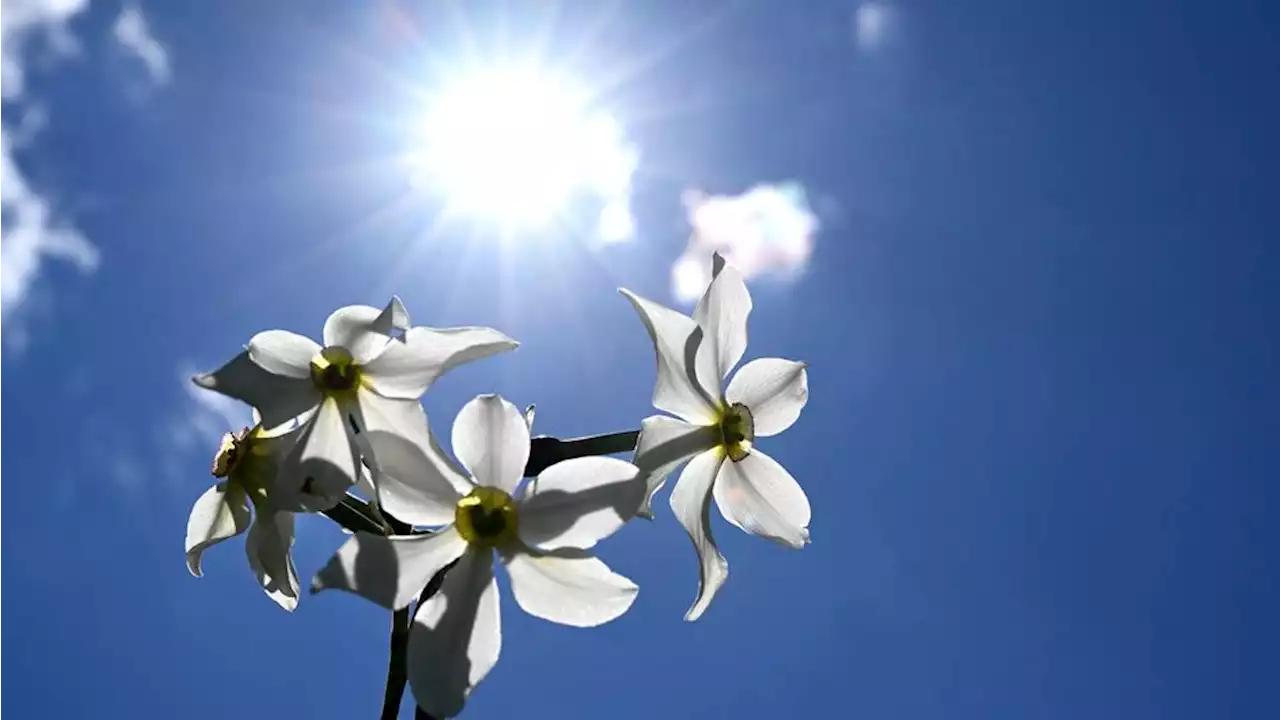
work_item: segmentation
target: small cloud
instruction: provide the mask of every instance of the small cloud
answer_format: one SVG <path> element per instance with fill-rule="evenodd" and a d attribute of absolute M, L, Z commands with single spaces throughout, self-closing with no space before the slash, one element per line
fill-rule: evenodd
<path fill-rule="evenodd" d="M 8 346 L 10 351 L 20 351 L 26 341 L 26 334 L 18 322 L 18 316 L 40 274 L 45 259 L 65 260 L 83 273 L 92 273 L 99 263 L 99 251 L 76 229 L 54 217 L 48 201 L 29 188 L 14 158 L 13 145 L 8 129 L 0 125 L 0 345 Z"/>
<path fill-rule="evenodd" d="M 172 75 L 167 50 L 152 34 L 148 23 L 140 8 L 136 4 L 124 7 L 114 23 L 112 31 L 115 39 L 123 48 L 136 57 L 144 64 L 154 84 L 166 84 Z"/>
<path fill-rule="evenodd" d="M 859 5 L 854 16 L 854 32 L 857 45 L 860 49 L 868 52 L 876 50 L 883 44 L 894 23 L 895 11 L 884 2 L 869 0 Z"/>
<path fill-rule="evenodd" d="M 708 196 L 697 190 L 685 192 L 684 200 L 693 231 L 688 247 L 672 268 L 672 290 L 678 301 L 689 302 L 696 301 L 710 282 L 711 255 L 717 251 L 747 279 L 759 277 L 794 278 L 805 268 L 813 250 L 813 238 L 818 226 L 817 219 L 808 206 L 803 189 L 795 182 L 775 185 L 759 185 L 738 196 Z"/>
<path fill-rule="evenodd" d="M 0 77 L 3 99 L 10 100 L 21 98 L 25 88 L 24 57 L 31 39 L 45 40 L 48 50 L 55 57 L 75 54 L 78 46 L 67 27 L 68 21 L 86 8 L 88 0 L 28 0 L 24 2 L 5 3 L 0 19 L 0 40 L 2 60 L 2 71 Z"/>

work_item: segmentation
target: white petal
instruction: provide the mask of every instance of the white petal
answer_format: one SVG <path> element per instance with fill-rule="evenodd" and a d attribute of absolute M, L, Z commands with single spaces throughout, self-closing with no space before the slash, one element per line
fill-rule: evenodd
<path fill-rule="evenodd" d="M 301 335 L 286 330 L 269 330 L 257 334 L 250 341 L 248 348 L 250 360 L 272 374 L 301 379 L 310 378 L 311 361 L 322 348 L 313 341 Z"/>
<path fill-rule="evenodd" d="M 668 475 L 681 464 L 696 455 L 717 445 L 719 441 L 717 428 L 694 425 L 672 417 L 657 415 L 643 420 L 633 461 L 638 468 L 646 484 L 646 495 L 638 514 L 652 519 L 651 499 L 663 485 Z"/>
<path fill-rule="evenodd" d="M 525 544 L 541 550 L 552 550 L 562 548 L 588 548 L 621 528 L 636 512 L 643 497 L 645 487 L 636 467 L 630 463 L 610 457 L 582 457 L 557 462 L 538 476 L 534 491 L 523 500 L 519 509 L 518 535 Z"/>
<path fill-rule="evenodd" d="M 717 253 L 713 256 L 713 279 L 695 309 L 693 318 L 704 331 L 712 360 L 718 371 L 718 379 L 724 379 L 742 357 L 747 345 L 747 320 L 752 308 L 752 301 L 739 270 L 726 264 L 723 258 Z"/>
<path fill-rule="evenodd" d="M 579 627 L 593 627 L 615 619 L 627 611 L 635 600 L 639 588 L 630 580 L 611 571 L 605 563 L 587 553 L 567 557 L 517 552 L 504 558 L 510 576 L 513 595 L 520 607 L 531 615 L 562 624 Z"/>
<path fill-rule="evenodd" d="M 353 534 L 312 580 L 311 591 L 315 593 L 330 589 L 343 590 L 357 594 L 392 611 L 403 608 L 415 599 L 435 574 L 462 555 L 468 545 L 451 524 L 434 534 L 385 537 L 362 532 Z"/>
<path fill-rule="evenodd" d="M 728 563 L 719 552 L 711 532 L 710 521 L 711 489 L 724 458 L 718 449 L 706 451 L 694 457 L 684 469 L 670 496 L 670 505 L 677 519 L 682 525 L 692 540 L 700 561 L 700 584 L 698 596 L 684 617 L 688 621 L 694 621 L 703 614 L 728 576 Z"/>
<path fill-rule="evenodd" d="M 252 515 L 247 497 L 239 487 L 225 482 L 220 482 L 201 495 L 192 507 L 188 522 L 185 542 L 188 568 L 192 575 L 198 577 L 202 576 L 201 557 L 204 550 L 226 539 L 242 533 L 249 528 Z"/>
<path fill-rule="evenodd" d="M 356 305 L 340 308 L 331 314 L 324 324 L 323 339 L 326 347 L 342 347 L 348 350 L 357 364 L 364 364 L 376 357 L 387 345 L 396 331 L 403 331 L 409 328 L 408 314 L 399 298 L 394 296 L 383 310 L 363 305 Z"/>
<path fill-rule="evenodd" d="M 764 437 L 775 435 L 790 427 L 797 419 L 806 403 L 808 393 L 806 364 L 777 358 L 761 358 L 747 363 L 733 377 L 726 391 L 726 402 L 745 404 L 753 415 L 755 436 Z"/>
<path fill-rule="evenodd" d="M 195 376 L 191 379 L 199 387 L 215 391 L 249 404 L 261 414 L 261 424 L 267 428 L 275 428 L 314 410 L 322 396 L 309 378 L 304 379 L 277 375 L 265 370 L 250 359 L 248 351 L 244 351 L 214 372 Z"/>
<path fill-rule="evenodd" d="M 457 365 L 514 349 L 518 343 L 499 332 L 488 328 L 460 328 L 438 329 L 415 327 L 408 330 L 402 339 L 393 341 L 373 360 L 364 366 L 364 377 L 374 391 L 391 398 L 417 399 L 421 397 L 433 381 Z"/>
<path fill-rule="evenodd" d="M 269 597 L 283 608 L 290 611 L 296 608 L 299 595 L 299 583 L 290 551 L 294 540 L 294 518 L 292 512 L 261 512 L 256 515 L 247 535 L 245 548 L 248 561 L 260 584 Z"/>
<path fill-rule="evenodd" d="M 454 717 L 460 713 L 470 692 L 489 672 L 498 660 L 501 647 L 501 625 L 497 586 L 493 571 L 493 552 L 467 552 L 447 574 L 439 592 L 422 604 L 417 610 L 411 630 L 407 658 L 408 679 L 417 705 L 435 718 Z"/>
<path fill-rule="evenodd" d="M 362 390 L 358 396 L 362 417 L 363 436 L 368 443 L 369 461 L 377 470 L 376 486 L 379 505 L 392 516 L 411 525 L 437 526 L 452 522 L 457 500 L 471 490 L 472 485 L 466 476 L 440 448 L 429 428 L 426 414 L 417 400 L 392 400 Z"/>
<path fill-rule="evenodd" d="M 719 379 L 708 353 L 698 351 L 703 341 L 702 332 L 691 318 L 622 289 L 621 293 L 633 304 L 654 344 L 657 366 L 657 378 L 652 402 L 656 408 L 673 414 L 693 423 L 707 425 L 715 422 L 716 414 L 715 400 L 719 397 Z"/>
<path fill-rule="evenodd" d="M 467 403 L 460 411 L 453 426 L 452 443 L 454 453 L 480 485 L 498 488 L 510 493 L 514 491 L 523 476 L 530 452 L 530 435 L 529 428 L 518 408 L 498 395 L 491 394 L 479 396 Z"/>
<path fill-rule="evenodd" d="M 757 449 L 753 449 L 740 461 L 727 461 L 721 467 L 714 489 L 714 496 L 721 513 L 728 521 L 750 534 L 768 538 L 789 547 L 800 548 L 809 542 L 810 505 L 804 492 L 792 476 L 778 463 Z"/>
<path fill-rule="evenodd" d="M 336 399 L 326 398 L 316 413 L 303 428 L 300 439 L 281 463 L 276 490 L 271 499 L 277 509 L 312 512 L 320 511 L 333 507 L 358 479 L 360 470 L 357 451 L 351 438 L 347 408 Z"/>

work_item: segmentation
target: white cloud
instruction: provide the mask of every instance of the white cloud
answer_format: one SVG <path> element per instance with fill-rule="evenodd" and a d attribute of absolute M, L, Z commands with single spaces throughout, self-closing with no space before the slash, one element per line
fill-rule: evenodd
<path fill-rule="evenodd" d="M 884 2 L 869 0 L 859 5 L 854 16 L 854 27 L 855 39 L 859 48 L 865 51 L 874 51 L 882 45 L 894 22 L 895 11 Z"/>
<path fill-rule="evenodd" d="M 684 200 L 693 231 L 688 247 L 672 268 L 672 292 L 681 302 L 692 302 L 700 296 L 710 281 L 711 254 L 717 251 L 748 279 L 765 276 L 786 279 L 794 278 L 804 269 L 812 253 L 814 235 L 818 227 L 817 217 L 808 208 L 803 189 L 793 182 L 776 185 L 759 185 L 738 196 L 708 196 L 697 190 L 686 192 Z"/>
<path fill-rule="evenodd" d="M 68 21 L 86 8 L 88 0 L 5 0 L 0 18 L 0 42 L 2 46 L 2 73 L 0 79 L 3 85 L 3 99 L 8 100 L 21 97 L 25 88 L 24 54 L 30 41 L 43 39 L 48 45 L 48 49 L 56 56 L 73 54 L 78 47 L 67 28 Z"/>
<path fill-rule="evenodd" d="M 135 5 L 129 5 L 124 7 L 114 23 L 112 32 L 116 41 L 145 65 L 153 82 L 157 84 L 164 84 L 171 78 L 171 70 L 168 55 L 163 45 L 156 40 L 152 34 L 148 23 L 140 8 Z"/>
<path fill-rule="evenodd" d="M 0 125 L 0 331 L 4 331 L 0 340 L 13 351 L 21 351 L 27 336 L 15 321 L 20 308 L 26 301 L 45 261 L 51 259 L 68 261 L 83 273 L 92 273 L 99 262 L 99 252 L 77 229 L 55 217 L 46 199 L 30 189 L 17 166 L 8 129 Z"/>

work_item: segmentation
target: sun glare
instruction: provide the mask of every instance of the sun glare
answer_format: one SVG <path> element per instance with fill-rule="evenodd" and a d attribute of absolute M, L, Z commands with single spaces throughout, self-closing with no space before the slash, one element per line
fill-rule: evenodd
<path fill-rule="evenodd" d="M 489 71 L 453 79 L 430 100 L 421 127 L 421 146 L 418 155 L 419 183 L 445 198 L 449 211 L 494 221 L 510 229 L 538 228 L 563 217 L 573 202 L 585 196 L 594 200 L 599 217 L 594 220 L 599 235 L 606 241 L 625 239 L 632 227 L 627 200 L 637 160 L 636 153 L 626 142 L 619 124 L 608 114 L 591 106 L 589 97 L 577 88 L 536 72 L 516 71 Z"/>

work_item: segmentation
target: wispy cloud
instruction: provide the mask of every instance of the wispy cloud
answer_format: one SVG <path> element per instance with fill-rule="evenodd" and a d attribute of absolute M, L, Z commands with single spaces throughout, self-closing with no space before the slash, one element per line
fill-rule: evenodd
<path fill-rule="evenodd" d="M 0 340 L 9 351 L 20 351 L 26 344 L 26 332 L 18 321 L 18 315 L 41 271 L 41 266 L 49 259 L 68 261 L 83 273 L 90 273 L 97 268 L 99 257 L 96 247 L 71 225 L 55 217 L 47 200 L 29 187 L 14 157 L 14 146 L 7 127 L 0 126 Z"/>
<path fill-rule="evenodd" d="M 115 39 L 124 49 L 139 59 L 145 66 L 154 84 L 163 84 L 168 82 L 171 76 L 171 71 L 168 53 L 162 44 L 152 35 L 149 24 L 138 5 L 127 5 L 122 9 L 113 26 L 112 32 Z"/>
<path fill-rule="evenodd" d="M 884 1 L 876 0 L 868 0 L 859 5 L 854 15 L 854 30 L 855 40 L 859 49 L 869 52 L 876 50 L 884 43 L 895 22 L 896 10 Z"/>
<path fill-rule="evenodd" d="M 3 85 L 3 99 L 10 100 L 21 98 L 25 88 L 25 71 L 23 60 L 32 41 L 44 41 L 46 53 L 54 57 L 64 57 L 76 53 L 78 46 L 67 27 L 68 21 L 86 8 L 88 0 L 18 0 L 5 2 L 0 17 L 0 43 L 2 47 L 2 73 L 0 81 Z"/>
<path fill-rule="evenodd" d="M 684 198 L 690 224 L 693 230 L 687 249 L 672 267 L 672 292 L 681 302 L 692 302 L 700 296 L 710 281 L 710 255 L 718 251 L 748 279 L 765 276 L 791 280 L 804 269 L 812 253 L 818 221 L 807 205 L 803 189 L 793 182 L 775 185 L 758 185 L 737 196 L 707 195 L 697 190 L 687 192 Z"/>

